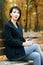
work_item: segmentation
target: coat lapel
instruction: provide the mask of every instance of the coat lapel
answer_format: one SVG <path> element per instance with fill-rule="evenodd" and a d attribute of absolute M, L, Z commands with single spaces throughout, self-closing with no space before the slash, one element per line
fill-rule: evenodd
<path fill-rule="evenodd" d="M 20 37 L 23 37 L 21 31 L 20 32 L 20 27 L 18 25 L 18 29 L 15 27 L 11 21 L 9 21 L 8 26 L 12 28 L 17 32 Z"/>

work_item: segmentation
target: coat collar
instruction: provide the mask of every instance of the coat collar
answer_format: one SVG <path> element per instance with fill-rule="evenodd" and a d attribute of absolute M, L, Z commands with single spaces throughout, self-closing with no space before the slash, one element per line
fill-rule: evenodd
<path fill-rule="evenodd" d="M 14 29 L 15 27 L 17 29 L 11 21 L 11 19 L 8 23 L 8 27 L 9 26 Z M 18 27 L 19 29 L 19 25 L 16 23 Z"/>

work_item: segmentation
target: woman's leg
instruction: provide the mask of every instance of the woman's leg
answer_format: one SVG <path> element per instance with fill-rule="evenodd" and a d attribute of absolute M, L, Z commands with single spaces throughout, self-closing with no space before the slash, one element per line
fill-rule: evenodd
<path fill-rule="evenodd" d="M 36 52 L 32 52 L 30 55 L 26 56 L 23 60 L 28 61 L 29 60 L 33 60 L 33 65 L 41 65 L 41 61 L 40 54 Z"/>
<path fill-rule="evenodd" d="M 36 49 L 35 51 L 39 53 L 41 58 L 41 65 L 43 65 L 43 53 L 40 48 L 38 44 L 34 44 Z"/>
<path fill-rule="evenodd" d="M 34 44 L 30 46 L 25 46 L 24 49 L 27 55 L 28 54 L 29 54 L 33 52 L 37 52 L 41 54 L 41 50 L 38 44 Z"/>
<path fill-rule="evenodd" d="M 33 44 L 33 45 L 25 47 L 24 48 L 27 55 L 28 53 L 28 55 L 32 53 L 32 52 L 36 52 L 40 54 L 40 56 L 42 64 L 43 65 L 43 54 L 38 44 Z"/>

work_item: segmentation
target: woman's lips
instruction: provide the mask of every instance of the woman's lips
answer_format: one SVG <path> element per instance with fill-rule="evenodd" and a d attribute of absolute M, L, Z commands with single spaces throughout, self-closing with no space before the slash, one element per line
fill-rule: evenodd
<path fill-rule="evenodd" d="M 17 18 L 17 16 L 14 17 Z"/>

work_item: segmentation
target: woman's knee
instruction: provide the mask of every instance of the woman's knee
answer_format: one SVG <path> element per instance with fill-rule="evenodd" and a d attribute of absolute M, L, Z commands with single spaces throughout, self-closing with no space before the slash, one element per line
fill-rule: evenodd
<path fill-rule="evenodd" d="M 32 45 L 38 46 L 40 46 L 36 43 L 35 43 Z"/>
<path fill-rule="evenodd" d="M 33 59 L 40 58 L 40 54 L 36 52 L 32 52 L 34 53 L 31 53 L 29 57 Z"/>
<path fill-rule="evenodd" d="M 37 43 L 32 45 L 34 45 L 34 47 L 39 48 L 40 48 L 38 44 Z"/>

